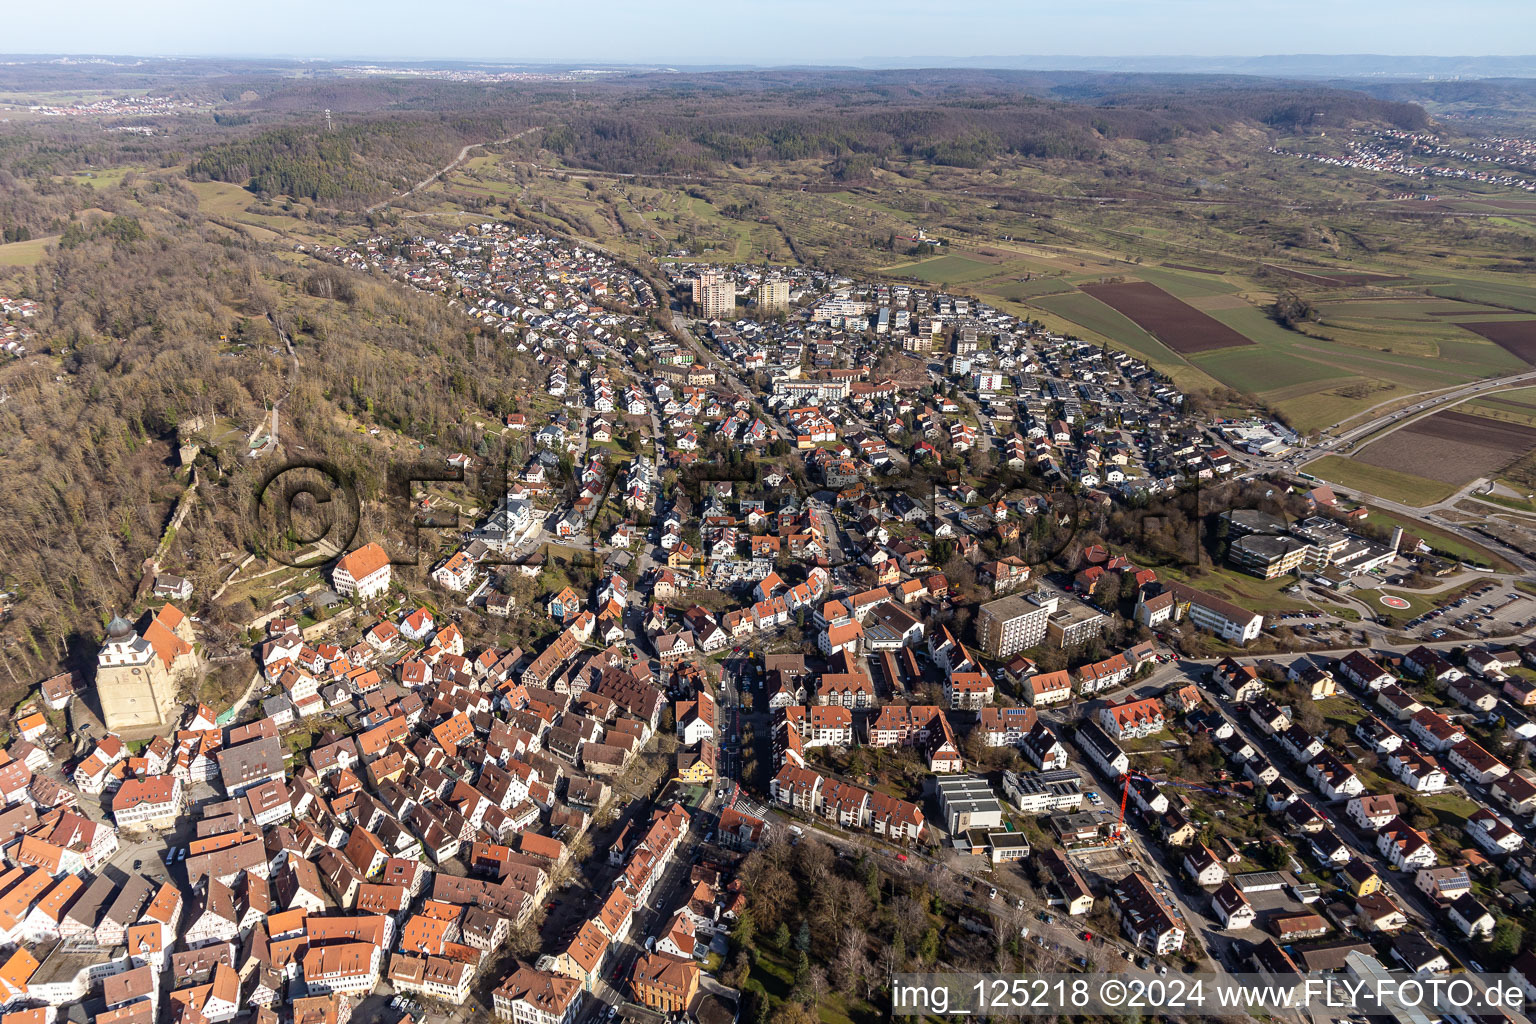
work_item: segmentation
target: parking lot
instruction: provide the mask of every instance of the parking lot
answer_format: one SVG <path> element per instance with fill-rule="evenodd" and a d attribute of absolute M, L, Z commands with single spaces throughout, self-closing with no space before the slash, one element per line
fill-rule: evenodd
<path fill-rule="evenodd" d="M 1426 635 L 1430 639 L 1441 639 L 1453 631 L 1474 634 L 1502 634 L 1523 628 L 1536 618 L 1536 598 L 1510 588 L 1504 583 L 1491 581 L 1455 600 L 1444 603 L 1409 622 L 1409 628 L 1432 627 Z"/>

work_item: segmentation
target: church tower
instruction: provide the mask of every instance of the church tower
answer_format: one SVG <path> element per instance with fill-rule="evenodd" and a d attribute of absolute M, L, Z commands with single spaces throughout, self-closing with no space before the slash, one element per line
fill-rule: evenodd
<path fill-rule="evenodd" d="M 190 626 L 182 612 L 167 604 L 151 618 L 142 633 L 122 616 L 115 616 L 107 626 L 107 635 L 97 657 L 96 690 L 106 728 L 113 732 L 125 729 L 155 729 L 165 725 L 177 699 L 178 680 L 196 670 L 198 658 L 193 647 Z"/>

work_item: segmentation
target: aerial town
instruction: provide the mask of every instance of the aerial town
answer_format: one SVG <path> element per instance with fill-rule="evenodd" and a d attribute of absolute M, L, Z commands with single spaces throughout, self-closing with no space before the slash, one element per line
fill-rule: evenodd
<path fill-rule="evenodd" d="M 941 288 L 871 282 L 803 268 L 669 264 L 654 278 L 591 246 L 489 221 L 443 235 L 385 234 L 312 254 L 445 299 L 537 365 L 541 375 L 489 431 L 517 458 L 489 504 L 426 482 L 412 501 L 469 512 L 424 565 L 402 563 L 394 535 L 367 536 L 288 577 L 247 629 L 250 686 L 219 707 L 188 697 L 211 657 L 189 578 L 168 571 L 95 637 L 95 666 L 41 680 L 14 716 L 0 769 L 0 1022 L 340 1024 L 350 1020 L 729 1023 L 752 1017 L 759 945 L 787 957 L 783 986 L 818 984 L 805 941 L 761 930 L 753 867 L 825 848 L 874 880 L 932 890 L 945 928 L 904 955 L 939 970 L 979 935 L 1014 944 L 1042 970 L 1266 974 L 1367 970 L 1507 972 L 1536 998 L 1536 959 L 1522 943 L 1536 881 L 1536 774 L 1528 767 L 1536 733 L 1536 598 L 1515 552 L 1491 567 L 1285 467 L 1299 437 L 1275 421 L 1223 418 L 1131 354 L 1082 341 Z M 450 454 L 447 468 L 480 471 L 495 461 L 490 448 Z M 838 977 L 889 973 L 854 950 Z"/>

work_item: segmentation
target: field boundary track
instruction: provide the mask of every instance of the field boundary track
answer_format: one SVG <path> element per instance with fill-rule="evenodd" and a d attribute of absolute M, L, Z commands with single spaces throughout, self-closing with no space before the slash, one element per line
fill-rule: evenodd
<path fill-rule="evenodd" d="M 1529 364 L 1536 365 L 1536 319 L 1483 322 L 1461 322 L 1456 325 L 1482 337 Z"/>
<path fill-rule="evenodd" d="M 1328 287 L 1344 287 L 1403 280 L 1402 276 L 1368 272 L 1314 273 L 1299 269 L 1266 263 L 1261 265 L 1266 269 L 1277 272 L 1308 283 Z"/>
<path fill-rule="evenodd" d="M 1253 340 L 1154 284 L 1147 282 L 1127 282 L 1107 284 L 1081 284 L 1080 290 L 1125 316 L 1170 349 L 1181 355 L 1254 345 Z"/>

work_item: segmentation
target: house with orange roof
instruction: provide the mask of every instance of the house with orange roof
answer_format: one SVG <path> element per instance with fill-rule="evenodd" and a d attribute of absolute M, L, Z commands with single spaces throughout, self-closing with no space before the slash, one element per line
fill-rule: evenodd
<path fill-rule="evenodd" d="M 637 1002 L 659 1012 L 674 1013 L 686 1011 L 693 1004 L 699 993 L 701 970 L 697 963 L 659 952 L 644 954 L 635 963 L 631 978 L 631 988 Z"/>
<path fill-rule="evenodd" d="M 856 620 L 836 625 L 831 625 L 817 635 L 818 647 L 826 658 L 845 651 L 851 655 L 857 655 L 860 651 L 864 632 L 862 624 Z"/>
<path fill-rule="evenodd" d="M 588 991 L 593 990 L 598 979 L 610 945 L 608 937 L 594 920 L 587 920 L 563 950 L 554 957 L 551 965 L 553 970 L 577 981 Z"/>
<path fill-rule="evenodd" d="M 36 943 L 60 939 L 61 925 L 66 912 L 85 886 L 79 875 L 66 874 L 60 876 L 33 906 L 23 922 L 20 935 L 24 941 Z"/>
<path fill-rule="evenodd" d="M 194 636 L 186 616 L 169 603 L 154 613 L 141 631 L 119 615 L 108 622 L 107 635 L 97 657 L 96 688 L 107 730 L 115 731 L 123 728 L 162 727 L 175 707 L 179 681 L 196 671 L 200 661 L 192 643 Z"/>
<path fill-rule="evenodd" d="M 365 994 L 372 991 L 379 981 L 379 963 L 381 947 L 371 941 L 329 943 L 317 946 L 312 944 L 303 955 L 301 962 L 302 978 L 311 994 L 339 993 L 350 994 Z"/>
<path fill-rule="evenodd" d="M 945 679 L 944 692 L 947 704 L 952 709 L 978 710 L 992 702 L 995 694 L 995 686 L 990 676 L 984 672 L 961 672 L 950 672 Z"/>
<path fill-rule="evenodd" d="M 0 1005 L 9 1004 L 27 996 L 31 979 L 40 967 L 39 961 L 25 948 L 18 948 L 0 963 Z"/>
<path fill-rule="evenodd" d="M 33 710 L 19 716 L 16 720 L 16 725 L 22 738 L 28 741 L 35 741 L 43 736 L 48 730 L 47 720 L 41 712 Z"/>
<path fill-rule="evenodd" d="M 1062 703 L 1070 700 L 1073 692 L 1071 674 L 1065 670 L 1052 672 L 1038 673 L 1025 680 L 1024 695 L 1031 705 L 1037 707 Z"/>
<path fill-rule="evenodd" d="M 457 756 L 459 745 L 474 736 L 473 721 L 466 715 L 460 712 L 432 729 L 432 737 L 450 757 Z"/>
<path fill-rule="evenodd" d="M 635 904 L 623 887 L 616 886 L 612 890 L 593 919 L 612 942 L 623 942 L 628 935 L 632 924 Z"/>
<path fill-rule="evenodd" d="M 1108 704 L 1099 711 L 1099 721 L 1106 731 L 1116 740 L 1140 738 L 1162 731 L 1166 724 L 1161 706 L 1156 699 L 1142 698 Z"/>
<path fill-rule="evenodd" d="M 430 611 L 424 607 L 419 607 L 402 621 L 399 628 L 402 636 L 410 640 L 418 642 L 424 641 L 437 627 Z"/>
<path fill-rule="evenodd" d="M 341 557 L 332 571 L 332 584 L 337 593 L 345 597 L 355 595 L 359 600 L 369 601 L 388 590 L 391 579 L 391 568 L 388 555 L 378 543 L 369 543 Z"/>
<path fill-rule="evenodd" d="M 162 830 L 173 827 L 181 812 L 183 800 L 182 779 L 173 775 L 163 775 L 139 779 L 126 779 L 113 796 L 112 809 L 115 821 L 120 829 Z"/>

